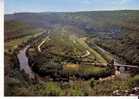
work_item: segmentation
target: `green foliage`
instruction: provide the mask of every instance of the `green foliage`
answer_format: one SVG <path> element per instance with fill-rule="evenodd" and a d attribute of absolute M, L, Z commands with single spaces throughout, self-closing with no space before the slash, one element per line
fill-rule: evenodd
<path fill-rule="evenodd" d="M 43 84 L 38 84 L 32 87 L 35 87 L 33 89 L 36 94 L 37 95 L 50 96 L 58 96 L 63 95 L 63 93 L 58 83 L 54 82 L 47 82 Z"/>
<path fill-rule="evenodd" d="M 84 94 L 81 90 L 81 89 L 76 88 L 71 90 L 70 91 L 70 96 L 84 96 Z"/>
<path fill-rule="evenodd" d="M 92 89 L 94 87 L 96 82 L 94 78 L 93 77 L 90 81 L 90 85 Z"/>
<path fill-rule="evenodd" d="M 107 80 L 101 81 L 97 81 L 97 84 L 92 88 L 92 92 L 91 90 L 93 96 L 111 96 L 113 92 L 113 91 L 118 90 L 126 90 L 130 89 L 129 81 L 128 80 L 124 80 L 116 78 L 114 79 Z"/>
<path fill-rule="evenodd" d="M 70 88 L 72 86 L 68 83 L 62 83 L 60 86 L 63 90 L 66 89 Z"/>
<path fill-rule="evenodd" d="M 50 96 L 56 96 L 61 94 L 61 88 L 56 84 L 52 82 L 48 83 L 47 84 L 47 95 Z"/>
<path fill-rule="evenodd" d="M 139 87 L 139 75 L 135 75 L 133 78 L 129 79 L 129 83 L 131 87 Z"/>
<path fill-rule="evenodd" d="M 82 76 L 83 74 L 83 78 L 88 79 L 89 79 L 93 77 L 96 79 L 97 79 L 101 77 L 106 77 L 111 75 L 112 74 L 112 70 L 110 68 L 106 68 L 91 66 L 82 66 L 79 71 L 79 75 Z"/>

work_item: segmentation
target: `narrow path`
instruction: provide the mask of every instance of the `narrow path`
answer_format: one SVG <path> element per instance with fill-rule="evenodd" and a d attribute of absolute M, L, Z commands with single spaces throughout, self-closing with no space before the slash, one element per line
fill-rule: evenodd
<path fill-rule="evenodd" d="M 90 55 L 90 53 L 87 49 L 85 54 L 81 56 L 82 58 L 86 57 Z"/>
<path fill-rule="evenodd" d="M 38 51 L 41 53 L 42 52 L 41 47 L 48 39 L 49 41 L 49 36 L 47 36 L 38 46 Z"/>
<path fill-rule="evenodd" d="M 103 56 L 91 47 L 84 41 L 85 40 L 80 39 L 76 42 L 80 42 L 78 43 L 81 44 L 95 57 L 92 58 L 96 57 L 94 58 L 99 61 L 101 63 L 106 63 L 108 62 L 104 59 L 106 58 L 103 58 Z"/>

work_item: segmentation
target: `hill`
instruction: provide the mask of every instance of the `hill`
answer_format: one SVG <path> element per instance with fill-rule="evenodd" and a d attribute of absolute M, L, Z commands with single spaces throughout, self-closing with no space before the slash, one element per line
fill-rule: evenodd
<path fill-rule="evenodd" d="M 5 41 L 12 40 L 18 38 L 19 38 L 33 34 L 41 30 L 38 28 L 34 28 L 34 27 L 27 24 L 28 23 L 20 22 L 16 20 L 13 21 L 13 20 L 10 21 L 5 21 L 4 27 L 4 31 L 5 33 L 4 32 Z"/>
<path fill-rule="evenodd" d="M 61 12 L 37 13 L 18 13 L 7 15 L 5 15 L 5 20 L 13 20 L 20 21 L 33 25 L 43 27 L 58 25 L 73 25 L 84 29 L 89 31 L 90 32 L 96 32 L 94 31 L 101 32 L 118 32 L 123 28 L 133 29 L 137 29 L 137 26 L 134 25 L 138 24 L 139 11 L 130 11 L 126 10 L 124 11 L 98 11 L 80 12 L 67 13 Z M 129 24 L 130 22 L 130 28 L 128 24 Z"/>
<path fill-rule="evenodd" d="M 99 41 L 99 44 L 113 53 L 113 52 L 117 55 L 124 58 L 129 63 L 135 64 L 139 64 L 139 54 L 138 50 L 139 46 L 139 39 L 138 41 L 139 36 L 138 31 L 139 33 L 139 11 L 137 10 L 122 10 L 120 11 L 96 11 L 76 12 L 67 12 L 69 13 L 63 12 L 52 12 L 46 13 L 48 12 L 40 13 L 17 13 L 13 14 L 5 15 L 5 21 L 16 21 L 23 22 L 27 24 L 35 27 L 39 27 L 44 28 L 61 26 L 61 27 L 65 26 L 72 27 L 76 28 L 76 29 L 84 31 L 84 34 L 90 36 L 88 37 L 93 38 L 95 37 L 101 40 L 101 45 Z"/>

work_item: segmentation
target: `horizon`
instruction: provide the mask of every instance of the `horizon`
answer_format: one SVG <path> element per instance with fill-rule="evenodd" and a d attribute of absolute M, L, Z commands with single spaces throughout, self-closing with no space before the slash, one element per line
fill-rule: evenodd
<path fill-rule="evenodd" d="M 100 0 L 54 0 L 41 0 L 37 1 L 33 0 L 21 0 L 23 1 L 15 0 L 5 0 L 5 14 L 23 13 L 33 13 L 50 12 L 77 12 L 94 11 L 109 11 L 126 10 L 139 10 L 139 0 L 106 0 L 108 1 Z"/>
<path fill-rule="evenodd" d="M 62 12 L 58 11 L 53 12 L 55 11 L 51 12 L 53 11 L 49 11 L 37 12 L 20 12 L 8 13 L 4 13 L 4 15 L 17 14 L 30 13 L 73 13 L 86 12 L 109 12 L 113 11 L 111 12 L 116 11 L 139 11 L 139 9 L 132 9 L 134 10 L 130 9 L 127 9 L 123 10 L 94 10 L 90 11 L 92 10 L 88 11 L 72 11 L 63 12 L 61 11 Z"/>

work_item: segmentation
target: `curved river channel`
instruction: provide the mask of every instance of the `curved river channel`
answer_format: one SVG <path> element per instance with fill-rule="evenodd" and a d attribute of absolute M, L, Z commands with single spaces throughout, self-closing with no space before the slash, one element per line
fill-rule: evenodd
<path fill-rule="evenodd" d="M 27 45 L 27 46 L 20 50 L 17 56 L 19 61 L 20 69 L 20 70 L 24 70 L 26 74 L 28 74 L 30 79 L 31 77 L 33 80 L 34 76 L 35 78 L 34 73 L 30 67 L 28 63 L 28 58 L 26 54 L 27 49 L 31 46 L 29 45 Z"/>

